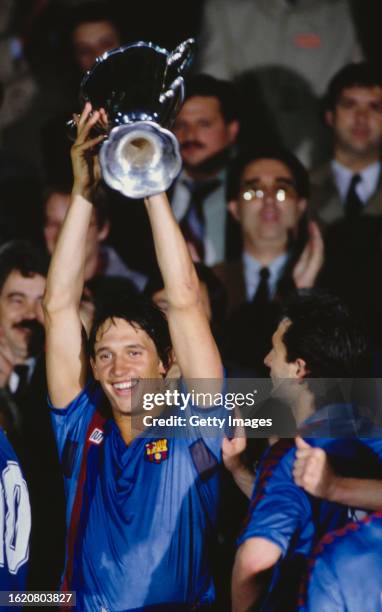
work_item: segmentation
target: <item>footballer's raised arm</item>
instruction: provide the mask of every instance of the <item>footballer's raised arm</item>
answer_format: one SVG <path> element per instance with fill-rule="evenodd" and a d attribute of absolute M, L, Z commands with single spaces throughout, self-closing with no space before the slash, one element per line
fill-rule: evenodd
<path fill-rule="evenodd" d="M 171 337 L 177 360 L 183 376 L 188 379 L 199 379 L 203 378 L 220 379 L 223 373 L 221 359 L 206 316 L 202 305 L 199 282 L 190 254 L 182 234 L 173 214 L 165 193 L 147 198 L 145 202 L 151 224 L 157 259 L 163 277 L 168 303 L 168 319 Z"/>
<path fill-rule="evenodd" d="M 97 157 L 92 154 L 95 145 L 101 141 L 103 137 L 89 138 L 90 130 L 100 118 L 98 111 L 91 115 L 91 104 L 87 104 L 78 120 L 77 137 L 71 151 L 74 179 L 70 205 L 53 254 L 48 274 L 46 291 L 43 304 L 44 308 L 46 328 L 46 356 L 48 389 L 53 406 L 64 408 L 84 387 L 87 369 L 87 363 L 79 308 L 84 284 L 85 252 L 87 234 L 93 207 L 90 200 L 92 190 L 99 178 L 99 169 Z"/>

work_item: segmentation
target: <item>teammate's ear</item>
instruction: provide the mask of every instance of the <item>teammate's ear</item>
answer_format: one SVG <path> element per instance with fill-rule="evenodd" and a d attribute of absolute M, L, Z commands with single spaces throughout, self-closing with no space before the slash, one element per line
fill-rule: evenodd
<path fill-rule="evenodd" d="M 296 372 L 296 378 L 302 379 L 303 378 L 309 375 L 309 371 L 306 364 L 305 360 L 299 358 L 293 363 L 295 364 Z"/>

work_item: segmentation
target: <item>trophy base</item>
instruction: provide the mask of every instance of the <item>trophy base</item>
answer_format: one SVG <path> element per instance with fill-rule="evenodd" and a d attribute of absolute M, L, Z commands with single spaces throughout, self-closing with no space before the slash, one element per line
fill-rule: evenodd
<path fill-rule="evenodd" d="M 100 162 L 103 178 L 110 187 L 117 190 L 129 198 L 138 199 L 166 191 L 180 172 L 182 165 L 178 142 L 172 133 L 152 121 L 140 121 L 115 127 L 110 133 L 109 137 L 102 145 L 100 152 Z"/>

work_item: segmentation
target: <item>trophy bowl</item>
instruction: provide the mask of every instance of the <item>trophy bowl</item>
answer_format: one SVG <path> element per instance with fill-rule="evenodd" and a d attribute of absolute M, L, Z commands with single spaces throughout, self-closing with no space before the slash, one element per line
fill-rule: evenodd
<path fill-rule="evenodd" d="M 108 118 L 107 138 L 100 148 L 99 157 L 103 179 L 112 188 L 131 198 L 138 199 L 167 190 L 180 171 L 182 164 L 177 140 L 169 130 L 184 99 L 184 80 L 182 75 L 191 62 L 195 43 L 192 38 L 180 44 L 172 53 L 151 43 L 139 42 L 118 48 L 104 54 L 97 59 L 95 64 L 82 80 L 80 91 L 80 97 L 83 104 L 89 101 L 94 109 L 104 108 Z"/>

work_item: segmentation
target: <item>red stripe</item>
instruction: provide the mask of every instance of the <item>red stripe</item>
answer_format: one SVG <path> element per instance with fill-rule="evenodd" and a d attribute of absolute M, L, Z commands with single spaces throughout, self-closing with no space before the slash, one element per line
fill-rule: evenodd
<path fill-rule="evenodd" d="M 290 449 L 294 447 L 294 443 L 288 439 L 282 439 L 275 443 L 268 452 L 268 454 L 264 460 L 260 464 L 261 473 L 258 479 L 255 497 L 251 500 L 247 514 L 243 522 L 242 528 L 239 533 L 239 537 L 243 534 L 249 523 L 255 507 L 265 495 L 265 489 L 268 482 L 272 475 L 275 468 Z"/>
<path fill-rule="evenodd" d="M 331 544 L 336 540 L 341 538 L 350 532 L 359 530 L 361 526 L 369 523 L 375 518 L 382 518 L 382 512 L 373 512 L 356 522 L 352 521 L 349 522 L 344 526 L 336 530 L 334 530 L 324 535 L 317 544 L 312 553 L 312 557 L 309 561 L 308 566 L 308 570 L 300 585 L 299 601 L 298 605 L 301 606 L 305 605 L 307 597 L 309 581 L 318 556 L 324 551 L 326 545 Z"/>
<path fill-rule="evenodd" d="M 96 411 L 89 425 L 86 435 L 86 439 L 83 451 L 81 467 L 73 506 L 68 534 L 68 549 L 65 573 L 61 590 L 64 592 L 69 591 L 72 578 L 74 558 L 74 551 L 80 519 L 83 499 L 83 492 L 86 478 L 87 468 L 87 459 L 89 449 L 92 443 L 89 438 L 93 430 L 97 427 L 102 428 L 106 419 L 100 413 Z"/>

